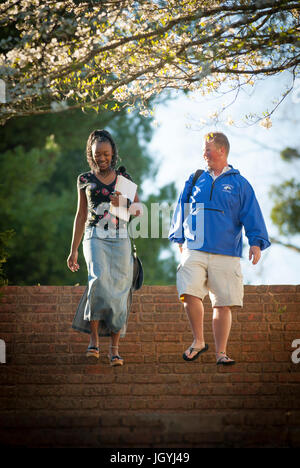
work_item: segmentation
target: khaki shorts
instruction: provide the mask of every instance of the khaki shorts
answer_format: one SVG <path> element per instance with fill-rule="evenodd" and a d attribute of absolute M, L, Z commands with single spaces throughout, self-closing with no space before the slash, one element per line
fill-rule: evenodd
<path fill-rule="evenodd" d="M 212 307 L 220 306 L 242 306 L 244 293 L 243 280 L 240 263 L 240 258 L 226 255 L 215 254 L 184 248 L 181 255 L 181 262 L 177 270 L 177 289 L 180 300 L 184 302 L 184 295 L 187 294 L 198 297 L 202 300 L 209 293 L 212 305 Z"/>

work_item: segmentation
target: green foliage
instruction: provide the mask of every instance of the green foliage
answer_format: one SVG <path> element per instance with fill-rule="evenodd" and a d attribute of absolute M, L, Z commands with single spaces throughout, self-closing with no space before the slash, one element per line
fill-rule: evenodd
<path fill-rule="evenodd" d="M 144 203 L 146 207 L 148 215 L 146 235 L 146 239 L 142 236 L 135 240 L 139 256 L 140 256 L 146 271 L 146 278 L 147 284 L 157 284 L 166 285 L 175 283 L 176 263 L 173 255 L 170 250 L 170 243 L 166 235 L 168 230 L 171 213 L 170 208 L 176 197 L 176 191 L 175 184 L 171 183 L 163 187 L 157 195 L 150 195 Z M 157 209 L 159 222 L 157 227 L 153 218 L 155 209 Z M 143 222 L 136 219 L 137 225 Z"/>
<path fill-rule="evenodd" d="M 274 310 L 280 314 L 284 314 L 282 313 L 286 312 L 287 306 L 285 305 L 281 305 L 275 298 L 273 293 L 270 292 L 268 293 L 271 297 L 272 303 L 274 306 Z"/>
<path fill-rule="evenodd" d="M 286 235 L 292 235 L 300 233 L 300 182 L 294 178 L 285 181 L 278 186 L 272 185 L 270 193 L 275 203 L 271 212 L 271 218 L 275 225 L 278 226 L 280 233 Z"/>
<path fill-rule="evenodd" d="M 280 155 L 283 160 L 288 162 L 299 159 L 300 157 L 300 155 L 297 149 L 288 147 L 281 151 Z"/>
<path fill-rule="evenodd" d="M 54 269 L 53 252 L 57 251 L 55 239 L 59 238 L 59 225 L 53 221 L 59 219 L 64 210 L 63 200 L 54 193 L 49 193 L 43 186 L 44 182 L 53 174 L 59 154 L 59 148 L 54 144 L 53 138 L 48 140 L 43 149 L 33 149 L 26 153 L 19 147 L 1 154 L 0 165 L 3 176 L 0 191 L 1 200 L 6 200 L 2 205 L 1 211 L 0 232 L 13 228 L 15 235 L 7 245 L 9 256 L 5 268 L 9 282 L 15 284 L 32 284 L 45 281 L 46 277 L 51 276 Z"/>
<path fill-rule="evenodd" d="M 130 114 L 124 111 L 118 113 L 106 112 L 99 115 L 94 112 L 68 111 L 58 115 L 34 116 L 11 120 L 6 124 L 1 141 L 0 166 L 2 177 L 0 188 L 1 205 L 0 232 L 13 230 L 15 235 L 8 240 L 4 257 L 8 257 L 4 269 L 9 284 L 27 285 L 38 284 L 66 285 L 71 284 L 86 284 L 87 273 L 81 247 L 79 251 L 80 272 L 72 273 L 67 267 L 66 261 L 70 248 L 73 224 L 77 203 L 76 179 L 78 174 L 89 169 L 85 156 L 85 146 L 89 133 L 96 128 L 106 128 L 111 131 L 118 145 L 120 156 L 119 164 L 125 165 L 128 171 L 139 185 L 146 179 L 155 179 L 156 169 L 147 153 L 147 144 L 152 134 L 151 119 L 146 119 L 135 113 Z M 145 271 L 145 283 L 166 284 L 174 282 L 175 270 L 168 240 L 164 239 L 151 240 L 137 239 L 138 252 L 142 259 Z M 175 193 L 174 187 L 166 186 L 154 200 L 171 200 Z M 169 252 L 169 256 L 163 262 L 159 260 L 161 253 Z M 140 201 L 146 202 L 139 187 Z"/>
<path fill-rule="evenodd" d="M 8 230 L 4 232 L 0 232 L 0 288 L 8 283 L 5 273 L 3 269 L 3 265 L 7 260 L 8 255 L 7 248 L 9 241 L 13 236 L 14 235 L 14 231 L 12 230 Z M 1 297 L 1 293 L 0 291 L 0 295 Z"/>

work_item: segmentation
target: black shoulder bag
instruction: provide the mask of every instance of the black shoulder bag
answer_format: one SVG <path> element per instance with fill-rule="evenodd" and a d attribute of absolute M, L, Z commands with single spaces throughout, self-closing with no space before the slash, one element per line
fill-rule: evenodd
<path fill-rule="evenodd" d="M 205 170 L 198 169 L 194 174 L 192 182 L 192 185 L 188 193 L 187 201 L 189 201 L 189 199 L 191 195 L 193 188 L 196 182 L 200 176 L 204 171 Z"/>
<path fill-rule="evenodd" d="M 142 263 L 140 259 L 137 255 L 137 251 L 135 245 L 132 240 L 132 245 L 133 265 L 133 278 L 132 287 L 133 291 L 138 290 L 142 287 L 144 278 L 143 269 Z"/>
<path fill-rule="evenodd" d="M 137 255 L 137 251 L 136 246 L 132 240 L 131 238 L 132 249 L 133 263 L 133 275 L 132 288 L 131 288 L 133 291 L 138 290 L 142 287 L 144 278 L 143 269 L 142 263 L 140 259 Z M 125 166 L 120 166 L 117 171 L 119 173 L 124 176 L 126 172 L 126 170 Z M 129 208 L 131 203 L 128 199 L 127 203 L 127 207 Z"/>

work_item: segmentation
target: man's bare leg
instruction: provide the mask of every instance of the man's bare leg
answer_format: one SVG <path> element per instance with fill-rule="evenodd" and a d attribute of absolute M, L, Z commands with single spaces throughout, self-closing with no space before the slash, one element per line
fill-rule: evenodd
<path fill-rule="evenodd" d="M 216 353 L 216 358 L 217 360 L 226 355 L 227 344 L 231 328 L 232 320 L 231 310 L 230 307 L 213 307 L 213 331 L 215 343 Z M 233 361 L 232 359 L 228 359 L 228 361 Z"/>
<path fill-rule="evenodd" d="M 201 349 L 205 347 L 205 344 L 203 331 L 203 327 L 204 309 L 202 300 L 199 298 L 188 294 L 184 294 L 182 301 L 190 323 L 194 339 L 191 347 Z M 185 352 L 186 356 L 190 359 L 196 355 L 197 351 L 190 352 L 189 347 Z"/>

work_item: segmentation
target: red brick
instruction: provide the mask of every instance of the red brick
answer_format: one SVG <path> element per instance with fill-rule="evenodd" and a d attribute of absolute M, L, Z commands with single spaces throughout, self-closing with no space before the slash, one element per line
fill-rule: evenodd
<path fill-rule="evenodd" d="M 265 315 L 252 312 L 249 312 L 245 311 L 245 313 L 241 314 L 239 314 L 238 319 L 238 321 L 243 322 L 252 322 L 259 323 L 263 321 L 263 318 L 264 316 Z"/>
<path fill-rule="evenodd" d="M 156 321 L 156 317 L 155 319 L 154 314 L 144 312 L 139 314 L 139 320 L 143 322 L 154 322 Z"/>
<path fill-rule="evenodd" d="M 56 295 L 48 295 L 40 294 L 36 294 L 31 296 L 30 297 L 30 304 L 57 304 L 58 300 L 58 296 Z"/>
<path fill-rule="evenodd" d="M 299 311 L 294 311 L 296 312 L 286 312 L 282 314 L 281 313 L 280 319 L 284 322 L 295 322 L 299 321 Z"/>
<path fill-rule="evenodd" d="M 18 297 L 17 295 L 7 294 L 6 295 L 4 294 L 5 295 L 0 295 L 0 306 L 5 303 L 8 304 L 17 304 L 18 302 Z M 3 289 L 2 292 L 1 290 L 2 294 L 3 294 Z"/>
<path fill-rule="evenodd" d="M 276 294 L 281 293 L 292 293 L 296 292 L 297 285 L 273 285 L 271 286 L 269 286 L 269 292 L 272 293 Z"/>
<path fill-rule="evenodd" d="M 147 286 L 148 290 L 147 291 L 148 294 L 150 292 L 154 294 L 167 295 L 171 295 L 169 294 L 176 295 L 177 293 L 177 291 L 175 286 Z M 143 289 L 141 289 L 141 292 L 143 292 Z"/>
<path fill-rule="evenodd" d="M 69 286 L 12 287 L 0 304 L 1 317 L 0 336 L 7 343 L 7 364 L 0 365 L 0 420 L 6 422 L 14 436 L 9 442 L 21 445 L 20 423 L 27 424 L 27 441 L 31 440 L 30 430 L 36 438 L 41 431 L 39 423 L 44 424 L 43 431 L 49 435 L 48 443 L 55 446 L 58 440 L 65 440 L 71 446 L 79 441 L 81 432 L 83 444 L 99 444 L 102 425 L 110 443 L 126 444 L 128 437 L 132 446 L 141 431 L 140 440 L 160 441 L 162 446 L 169 440 L 168 446 L 201 443 L 201 437 L 191 431 L 183 431 L 181 415 L 201 421 L 210 421 L 213 414 L 220 419 L 222 426 L 217 434 L 221 441 L 239 443 L 248 440 L 258 444 L 262 427 L 280 443 L 296 444 L 298 435 L 287 437 L 286 423 L 296 426 L 300 423 L 291 419 L 297 410 L 300 415 L 299 386 L 300 366 L 291 362 L 291 343 L 298 335 L 300 319 L 300 286 L 245 286 L 246 300 L 243 309 L 232 308 L 233 322 L 227 351 L 236 361 L 236 365 L 226 369 L 215 365 L 214 340 L 211 325 L 212 318 L 210 301 L 205 298 L 205 338 L 211 349 L 192 364 L 184 362 L 181 355 L 193 340 L 190 325 L 182 305 L 178 300 L 175 287 L 145 286 L 134 294 L 134 313 L 130 314 L 128 331 L 120 346 L 120 351 L 125 360 L 125 366 L 118 368 L 110 367 L 107 356 L 109 337 L 101 338 L 101 357 L 97 362 L 84 357 L 89 336 L 70 329 L 75 308 L 85 288 Z M 213 443 L 215 431 L 210 427 L 205 437 Z M 175 417 L 176 433 L 168 418 Z M 278 306 L 286 305 L 286 312 L 278 313 Z M 148 415 L 155 422 L 142 416 L 140 420 L 134 419 L 139 415 Z M 285 420 L 282 415 L 287 412 L 292 416 Z M 156 431 L 157 438 L 151 438 L 151 434 Z M 0 431 L 1 442 L 5 434 Z M 149 426 L 139 431 L 148 422 Z M 274 427 L 281 431 L 273 432 Z M 254 423 L 260 417 L 259 424 Z"/>
<path fill-rule="evenodd" d="M 281 351 L 283 352 L 274 352 L 274 360 L 277 361 L 282 362 L 280 361 L 286 362 L 290 362 L 291 358 L 291 353 L 289 352 L 285 352 Z"/>
<path fill-rule="evenodd" d="M 288 331 L 299 332 L 298 334 L 300 339 L 300 322 L 296 323 L 298 322 L 294 322 L 292 323 L 288 323 L 284 325 L 286 331 Z"/>
<path fill-rule="evenodd" d="M 300 372 L 296 373 L 296 372 L 292 373 L 282 373 L 278 374 L 278 378 L 279 382 L 285 382 L 296 383 L 300 383 Z"/>
<path fill-rule="evenodd" d="M 242 333 L 241 338 L 242 342 L 245 341 L 265 341 L 267 338 L 268 340 L 268 335 L 264 333 L 256 333 L 250 332 L 252 333 Z"/>
<path fill-rule="evenodd" d="M 280 342 L 273 342 L 269 344 L 270 351 L 280 351 L 284 350 L 284 343 Z"/>
<path fill-rule="evenodd" d="M 182 313 L 183 311 L 183 306 L 180 304 L 173 304 L 165 303 L 163 304 L 155 304 L 155 311 L 158 312 L 164 312 L 166 311 L 171 312 L 175 312 Z"/>
<path fill-rule="evenodd" d="M 179 303 L 179 300 L 177 295 L 166 295 L 167 294 L 163 295 L 155 296 L 153 298 L 153 303 Z"/>
<path fill-rule="evenodd" d="M 263 352 L 266 348 L 266 346 L 264 342 L 260 343 L 256 342 L 247 342 L 241 344 L 241 351 L 244 352 L 250 353 L 253 352 Z"/>
<path fill-rule="evenodd" d="M 261 299 L 262 298 L 263 298 L 267 295 L 260 294 L 262 295 L 253 294 L 249 294 L 245 293 L 244 296 L 244 304 L 252 303 L 256 303 L 258 304 L 262 302 Z"/>
<path fill-rule="evenodd" d="M 144 303 L 146 304 L 142 304 L 141 308 L 142 312 L 153 312 L 154 314 L 155 308 L 155 307 L 153 303 Z"/>
<path fill-rule="evenodd" d="M 148 295 L 144 294 L 140 296 L 140 302 L 143 303 L 153 303 L 153 296 L 149 294 Z"/>

